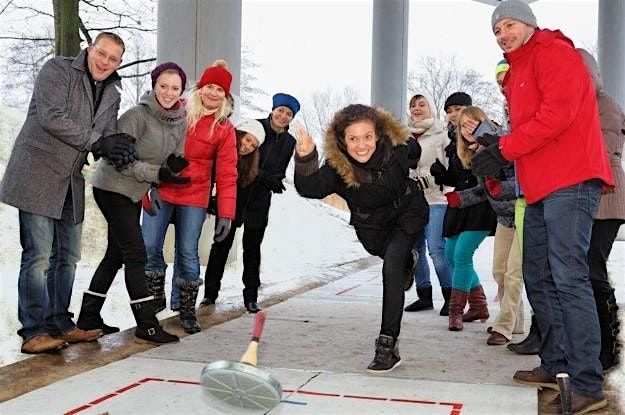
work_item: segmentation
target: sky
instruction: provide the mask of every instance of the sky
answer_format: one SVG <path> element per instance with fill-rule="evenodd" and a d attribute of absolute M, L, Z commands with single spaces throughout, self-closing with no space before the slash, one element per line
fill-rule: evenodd
<path fill-rule="evenodd" d="M 250 46 L 255 60 L 263 69 L 257 72 L 260 87 L 270 94 L 277 90 L 290 92 L 296 96 L 307 96 L 312 91 L 329 87 L 341 90 L 346 86 L 353 86 L 368 103 L 370 91 L 372 0 L 313 1 L 299 0 L 283 1 L 243 0 L 242 41 Z M 503 55 L 495 41 L 490 25 L 493 6 L 470 0 L 411 0 L 409 4 L 408 71 L 416 70 L 421 56 L 456 56 L 459 64 L 476 70 L 494 81 L 494 67 Z M 598 1 L 594 0 L 539 0 L 530 4 L 541 28 L 560 29 L 579 46 L 595 51 L 597 42 Z"/>

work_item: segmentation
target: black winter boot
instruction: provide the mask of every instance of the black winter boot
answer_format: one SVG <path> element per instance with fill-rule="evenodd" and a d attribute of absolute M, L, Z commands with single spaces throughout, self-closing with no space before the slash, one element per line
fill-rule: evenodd
<path fill-rule="evenodd" d="M 416 249 L 412 249 L 409 254 L 405 267 L 404 272 L 404 291 L 408 291 L 412 286 L 415 280 L 414 275 L 418 261 L 419 255 Z"/>
<path fill-rule="evenodd" d="M 417 289 L 418 299 L 404 308 L 404 311 L 409 312 L 415 312 L 425 310 L 429 310 L 433 309 L 432 294 L 432 288 L 431 286 Z"/>
<path fill-rule="evenodd" d="M 533 355 L 539 353 L 542 339 L 535 316 L 532 314 L 530 330 L 528 336 L 522 341 L 518 343 L 511 343 L 507 345 L 508 349 L 518 354 L 525 355 Z"/>
<path fill-rule="evenodd" d="M 105 335 L 121 331 L 118 327 L 106 325 L 101 317 L 100 313 L 106 298 L 106 294 L 101 294 L 89 291 L 85 291 L 83 294 L 83 299 L 77 323 L 78 327 L 83 330 L 88 330 L 101 329 L 104 336 Z"/>
<path fill-rule="evenodd" d="M 441 288 L 442 294 L 444 299 L 444 303 L 440 311 L 439 315 L 442 316 L 449 316 L 449 303 L 451 295 L 451 288 L 449 287 L 447 288 Z"/>
<path fill-rule="evenodd" d="M 618 338 L 618 334 L 620 330 L 620 325 L 617 312 L 619 308 L 616 302 L 613 288 L 610 293 L 599 293 L 595 291 L 595 298 L 601 332 L 601 348 L 600 359 L 604 372 L 618 365 L 621 345 Z"/>
<path fill-rule="evenodd" d="M 135 335 L 137 338 L 136 343 L 144 343 L 161 344 L 180 341 L 178 337 L 164 331 L 155 315 L 156 314 L 153 300 L 144 300 L 139 302 L 131 303 L 131 308 L 137 324 Z"/>
<path fill-rule="evenodd" d="M 158 313 L 166 308 L 165 285 L 165 271 L 147 271 L 145 275 L 148 291 L 154 298 L 155 313 Z"/>
<path fill-rule="evenodd" d="M 197 320 L 195 308 L 199 287 L 203 282 L 201 278 L 195 281 L 188 281 L 181 278 L 176 278 L 175 282 L 178 286 L 180 291 L 180 321 L 182 327 L 186 333 L 193 334 L 201 331 L 201 328 Z"/>
<path fill-rule="evenodd" d="M 380 334 L 378 338 L 375 342 L 376 347 L 374 360 L 367 366 L 367 371 L 371 373 L 384 373 L 389 372 L 401 364 L 401 358 L 398 351 L 398 339 L 394 341 L 392 336 Z"/>

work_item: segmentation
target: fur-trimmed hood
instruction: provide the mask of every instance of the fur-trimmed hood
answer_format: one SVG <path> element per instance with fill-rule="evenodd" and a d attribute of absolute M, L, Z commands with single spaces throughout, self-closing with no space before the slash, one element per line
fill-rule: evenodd
<path fill-rule="evenodd" d="M 348 187 L 358 187 L 360 184 L 354 170 L 356 167 L 348 158 L 347 154 L 339 148 L 339 140 L 332 130 L 328 129 L 325 135 L 323 147 L 325 156 L 328 164 L 339 174 Z M 376 106 L 375 110 L 379 118 L 381 124 L 379 141 L 383 140 L 389 143 L 393 147 L 406 144 L 408 140 L 410 133 L 407 127 L 400 122 L 396 117 L 389 112 Z"/>

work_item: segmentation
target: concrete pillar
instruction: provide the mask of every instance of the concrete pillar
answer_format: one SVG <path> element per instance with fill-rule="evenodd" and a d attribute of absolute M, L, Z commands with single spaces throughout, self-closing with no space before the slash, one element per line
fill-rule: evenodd
<path fill-rule="evenodd" d="M 241 42 L 241 24 L 242 0 L 159 0 L 157 14 L 158 33 L 157 38 L 157 62 L 172 60 L 183 66 L 190 83 L 197 81 L 201 76 L 204 69 L 217 59 L 225 59 L 228 63 L 228 67 L 233 75 L 231 92 L 239 96 L 240 88 Z"/>
<path fill-rule="evenodd" d="M 598 25 L 598 61 L 603 82 L 605 92 L 612 97 L 625 109 L 625 0 L 599 0 Z"/>
<path fill-rule="evenodd" d="M 373 0 L 372 50 L 371 89 L 371 104 L 381 106 L 393 113 L 403 121 L 406 121 L 407 103 L 407 67 L 409 0 Z"/>
<path fill-rule="evenodd" d="M 241 49 L 241 26 L 242 0 L 159 0 L 157 14 L 158 33 L 157 38 L 157 62 L 175 61 L 186 71 L 188 80 L 188 87 L 192 86 L 201 76 L 203 70 L 217 59 L 225 59 L 228 63 L 228 68 L 233 76 L 231 94 L 240 95 Z M 199 245 L 200 265 L 206 265 L 212 241 L 214 226 L 214 218 L 212 217 L 204 223 Z M 164 255 L 167 262 L 173 262 L 174 243 L 173 226 L 167 232 L 164 248 Z M 229 262 L 237 259 L 240 248 L 240 231 L 230 252 Z"/>

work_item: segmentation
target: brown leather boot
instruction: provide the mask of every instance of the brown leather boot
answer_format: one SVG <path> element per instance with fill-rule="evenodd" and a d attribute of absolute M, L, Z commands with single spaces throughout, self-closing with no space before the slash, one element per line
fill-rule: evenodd
<path fill-rule="evenodd" d="M 451 296 L 449 306 L 449 324 L 448 329 L 451 331 L 459 331 L 463 329 L 463 312 L 469 297 L 469 293 L 453 288 L 452 288 L 451 292 Z"/>
<path fill-rule="evenodd" d="M 463 315 L 462 320 L 465 322 L 471 322 L 479 319 L 483 323 L 487 321 L 489 317 L 489 313 L 487 305 L 487 300 L 485 294 L 481 285 L 479 285 L 470 290 L 469 297 L 468 296 L 469 310 Z"/>

